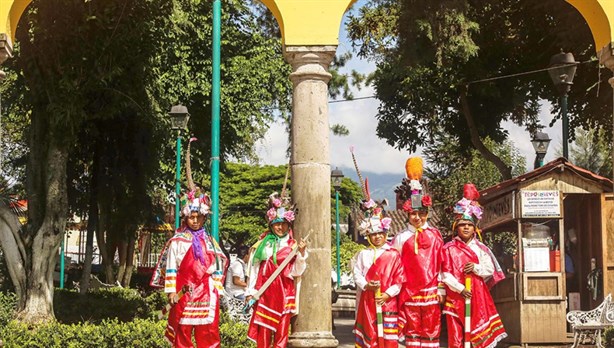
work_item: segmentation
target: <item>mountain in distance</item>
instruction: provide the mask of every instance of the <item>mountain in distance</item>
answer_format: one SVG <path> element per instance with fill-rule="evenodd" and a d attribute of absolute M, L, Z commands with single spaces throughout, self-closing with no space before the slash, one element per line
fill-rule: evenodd
<path fill-rule="evenodd" d="M 390 205 L 388 209 L 396 209 L 395 204 L 396 195 L 394 191 L 396 187 L 400 185 L 405 175 L 404 171 L 397 173 L 389 173 L 379 174 L 371 172 L 361 172 L 363 179 L 368 178 L 370 194 L 372 199 L 377 200 L 388 199 Z M 354 168 L 341 168 L 345 176 L 350 178 L 357 183 L 359 182 L 358 176 Z"/>

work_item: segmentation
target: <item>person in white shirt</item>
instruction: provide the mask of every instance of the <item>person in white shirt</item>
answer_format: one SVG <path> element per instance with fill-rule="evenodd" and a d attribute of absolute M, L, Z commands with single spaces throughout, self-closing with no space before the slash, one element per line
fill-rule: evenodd
<path fill-rule="evenodd" d="M 225 287 L 227 293 L 231 296 L 238 299 L 243 300 L 245 299 L 245 292 L 248 285 L 246 277 L 246 262 L 248 262 L 249 254 L 249 246 L 240 246 L 237 250 L 236 258 L 232 259 L 227 272 Z"/>

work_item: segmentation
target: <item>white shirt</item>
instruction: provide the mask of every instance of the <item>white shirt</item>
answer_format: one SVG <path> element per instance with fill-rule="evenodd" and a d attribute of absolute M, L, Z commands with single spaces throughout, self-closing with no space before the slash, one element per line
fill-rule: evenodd
<path fill-rule="evenodd" d="M 478 245 L 474 238 L 472 238 L 467 245 L 478 257 L 478 263 L 474 264 L 474 268 L 473 272 L 477 275 L 483 278 L 488 278 L 494 274 L 494 265 L 491 258 L 489 254 L 482 250 Z M 465 286 L 451 274 L 448 272 L 444 272 L 442 281 L 447 285 L 454 291 L 458 293 L 462 292 L 465 288 Z"/>
<path fill-rule="evenodd" d="M 367 284 L 366 275 L 373 264 L 375 257 L 379 257 L 387 250 L 391 249 L 390 245 L 385 244 L 381 247 L 376 249 L 372 247 L 359 252 L 353 271 L 356 287 L 362 291 L 364 291 Z M 395 284 L 386 289 L 385 293 L 392 297 L 398 295 L 400 291 L 400 284 Z"/>
<path fill-rule="evenodd" d="M 234 297 L 244 295 L 246 288 L 235 284 L 234 283 L 234 277 L 239 277 L 240 280 L 245 281 L 245 264 L 243 260 L 239 258 L 235 258 L 235 259 L 231 261 L 229 268 L 227 272 L 226 281 L 225 287 L 228 294 Z"/>
<path fill-rule="evenodd" d="M 408 240 L 416 233 L 416 228 L 412 225 L 410 224 L 407 229 L 402 232 L 398 235 L 396 236 L 392 242 L 392 246 L 401 253 L 402 253 L 402 249 L 404 244 Z M 426 223 L 420 227 L 424 230 L 428 228 L 429 228 L 429 226 L 428 222 L 424 222 Z"/>
<path fill-rule="evenodd" d="M 184 257 L 188 251 L 191 252 L 192 242 L 193 241 L 181 238 L 177 238 L 172 240 L 169 246 L 166 268 L 165 285 L 165 293 L 172 293 L 176 292 L 176 277 L 178 269 L 181 264 Z M 208 237 L 206 240 L 206 249 L 203 245 L 203 254 L 208 250 L 215 250 Z M 212 263 L 205 273 L 212 274 L 216 269 L 216 263 Z"/>

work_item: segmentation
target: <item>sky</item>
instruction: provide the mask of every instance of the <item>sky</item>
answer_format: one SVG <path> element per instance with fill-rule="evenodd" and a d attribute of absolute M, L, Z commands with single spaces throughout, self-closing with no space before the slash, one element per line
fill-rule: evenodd
<path fill-rule="evenodd" d="M 368 172 L 371 176 L 378 175 L 398 175 L 399 181 L 405 176 L 404 167 L 408 157 L 421 154 L 396 149 L 377 137 L 375 133 L 377 122 L 376 118 L 379 102 L 373 98 L 341 102 L 329 103 L 329 124 L 341 124 L 347 127 L 350 135 L 341 137 L 330 134 L 330 159 L 331 169 L 338 167 L 346 175 L 357 180 L 349 148 L 353 145 L 357 161 L 361 172 Z M 261 160 L 261 164 L 281 165 L 287 163 L 286 152 L 288 135 L 283 124 L 273 124 L 263 140 L 257 146 L 257 152 Z M 505 122 L 502 126 L 509 131 L 509 138 L 526 158 L 527 170 L 531 170 L 535 157 L 535 152 L 530 141 L 530 134 L 521 127 L 515 125 L 510 122 Z M 366 74 L 375 70 L 375 63 L 357 58 L 347 37 L 345 27 L 346 13 L 339 35 L 340 43 L 337 50 L 337 54 L 342 54 L 350 50 L 354 56 L 341 71 L 348 73 L 354 70 Z M 560 119 L 552 128 L 548 127 L 552 117 L 549 104 L 545 103 L 542 107 L 540 118 L 542 124 L 547 127 L 542 131 L 547 133 L 552 140 L 545 158 L 544 164 L 554 159 L 557 148 L 561 149 L 561 124 Z M 354 98 L 369 97 L 375 94 L 373 88 L 369 86 L 360 90 L 353 90 Z M 389 199 L 394 196 L 391 185 L 384 183 L 385 187 L 373 187 L 373 191 L 385 192 L 385 197 Z M 365 1 L 361 0 L 350 11 L 356 11 Z"/>

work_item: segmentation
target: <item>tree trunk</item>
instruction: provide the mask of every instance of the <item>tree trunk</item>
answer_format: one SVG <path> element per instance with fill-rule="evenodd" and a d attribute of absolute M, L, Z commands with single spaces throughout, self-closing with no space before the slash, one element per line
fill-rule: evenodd
<path fill-rule="evenodd" d="M 25 298 L 24 293 L 26 288 L 25 265 L 24 258 L 26 253 L 19 234 L 20 224 L 17 217 L 4 203 L 0 201 L 0 242 L 11 279 L 15 288 L 17 296 L 20 301 L 18 308 L 25 308 Z"/>
<path fill-rule="evenodd" d="M 470 108 L 467 98 L 467 86 L 463 84 L 460 88 L 460 97 L 462 112 L 467 122 L 470 134 L 470 138 L 473 145 L 480 153 L 484 158 L 494 164 L 502 176 L 502 180 L 508 180 L 512 178 L 511 167 L 506 165 L 502 160 L 488 149 L 481 140 L 474 120 Z"/>
<path fill-rule="evenodd" d="M 128 241 L 122 238 L 117 244 L 118 246 L 119 265 L 118 269 L 117 280 L 121 283 L 123 283 L 124 275 L 125 277 L 126 267 L 126 263 L 128 251 Z"/>
<path fill-rule="evenodd" d="M 31 243 L 26 249 L 27 257 L 30 261 L 26 268 L 27 287 L 24 293 L 25 300 L 17 315 L 20 320 L 29 323 L 39 323 L 54 320 L 53 305 L 53 274 L 58 254 L 58 249 L 64 235 L 67 216 L 67 206 L 66 169 L 68 153 L 65 147 L 55 142 L 52 135 L 45 129 L 46 121 L 33 116 L 31 129 L 33 129 L 30 140 L 31 150 L 27 171 L 28 205 L 28 228 L 26 237 L 31 237 Z M 41 134 L 36 131 L 48 132 L 43 136 L 37 139 Z M 47 144 L 43 139 L 51 139 Z"/>
<path fill-rule="evenodd" d="M 97 150 L 93 157 L 92 175 L 90 185 L 90 195 L 86 241 L 84 265 L 82 275 L 80 282 L 80 294 L 83 295 L 87 293 L 90 283 L 90 279 L 93 257 L 93 245 L 94 233 L 98 226 L 98 174 L 98 162 L 96 154 Z"/>
<path fill-rule="evenodd" d="M 134 264 L 135 241 L 134 234 L 131 234 L 128 241 L 127 245 L 125 261 L 125 271 L 123 277 L 119 278 L 122 286 L 125 287 L 130 287 L 131 277 L 133 272 Z"/>
<path fill-rule="evenodd" d="M 106 236 L 108 236 L 107 231 L 111 225 L 109 222 L 110 212 L 110 203 L 101 197 L 99 205 L 99 225 L 96 234 L 97 242 L 102 262 L 103 272 L 105 276 L 105 282 L 111 284 L 115 282 L 112 269 L 113 263 L 114 249 L 112 254 L 110 251 Z"/>

